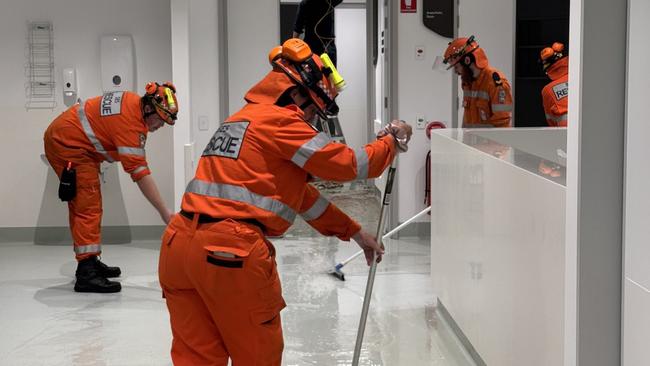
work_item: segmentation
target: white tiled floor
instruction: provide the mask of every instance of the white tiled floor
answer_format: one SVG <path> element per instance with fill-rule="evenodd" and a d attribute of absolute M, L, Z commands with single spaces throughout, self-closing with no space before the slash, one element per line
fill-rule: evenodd
<path fill-rule="evenodd" d="M 0 365 L 17 366 L 48 365 L 100 366 L 117 365 L 171 365 L 169 351 L 171 339 L 168 316 L 156 275 L 159 241 L 141 241 L 129 244 L 105 246 L 103 259 L 107 264 L 122 266 L 122 292 L 117 294 L 80 294 L 72 292 L 75 264 L 71 247 L 18 243 L 0 244 Z M 278 252 L 277 260 L 283 284 L 283 292 L 288 306 L 282 313 L 285 340 L 284 365 L 349 365 L 352 357 L 367 275 L 367 267 L 361 258 L 345 266 L 346 281 L 342 282 L 327 273 L 335 264 L 357 251 L 355 244 L 315 236 L 305 228 L 304 223 L 299 223 L 285 238 L 273 240 Z M 414 366 L 420 365 L 459 366 L 472 365 L 434 309 L 434 295 L 430 287 L 429 240 L 405 239 L 386 242 L 388 254 L 378 268 L 365 335 L 361 365 Z M 374 209 L 357 205 L 357 215 L 364 211 L 367 218 L 375 217 Z"/>
<path fill-rule="evenodd" d="M 75 264 L 70 248 L 59 246 L 38 246 L 26 243 L 0 244 L 0 365 L 169 365 L 170 332 L 167 313 L 158 284 L 156 272 L 159 242 L 138 242 L 126 245 L 110 245 L 105 247 L 105 262 L 122 266 L 124 275 L 121 279 L 123 290 L 120 294 L 79 294 L 72 291 Z M 304 238 L 275 240 L 284 293 L 288 306 L 282 313 L 286 344 L 284 358 L 284 365 L 347 365 L 351 361 L 366 280 L 367 271 L 362 259 L 345 267 L 346 281 L 342 282 L 327 274 L 336 259 L 341 260 L 356 250 L 351 244 L 325 239 Z M 418 243 L 403 240 L 379 267 L 367 325 L 361 365 L 468 365 L 464 356 L 435 313 L 428 272 L 428 248 Z"/>

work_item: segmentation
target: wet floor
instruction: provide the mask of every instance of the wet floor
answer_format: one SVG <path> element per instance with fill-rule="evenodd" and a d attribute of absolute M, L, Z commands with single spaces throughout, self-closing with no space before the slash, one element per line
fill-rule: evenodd
<path fill-rule="evenodd" d="M 79 294 L 72 291 L 75 264 L 70 247 L 38 245 L 27 243 L 0 244 L 0 365 L 100 365 L 171 365 L 169 350 L 171 339 L 167 312 L 157 280 L 158 241 L 140 241 L 123 245 L 105 246 L 104 262 L 123 267 L 122 292 L 118 294 Z M 357 252 L 356 244 L 316 236 L 304 223 L 300 223 L 283 238 L 273 240 L 278 252 L 278 263 L 283 285 L 283 293 L 288 306 L 282 313 L 285 340 L 284 365 L 350 365 L 352 358 L 367 276 L 367 267 L 361 258 L 345 266 L 346 282 L 341 281 L 328 274 L 334 264 Z M 421 365 L 464 366 L 472 364 L 434 308 L 434 297 L 429 276 L 429 238 L 403 238 L 387 242 L 388 255 L 378 268 L 365 335 L 360 365 Z M 332 191 L 330 198 L 371 228 L 379 206 L 372 202 L 372 192 L 351 193 L 343 191 Z"/>

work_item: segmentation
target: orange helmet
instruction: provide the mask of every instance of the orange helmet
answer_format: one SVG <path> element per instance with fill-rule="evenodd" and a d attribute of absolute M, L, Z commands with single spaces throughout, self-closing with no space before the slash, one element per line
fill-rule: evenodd
<path fill-rule="evenodd" d="M 476 41 L 474 34 L 468 38 L 463 37 L 455 39 L 449 43 L 444 55 L 444 63 L 449 65 L 448 69 L 452 67 L 459 62 L 462 61 L 464 65 L 469 66 L 473 61 L 478 68 L 482 69 L 488 66 L 488 60 L 486 54 Z"/>
<path fill-rule="evenodd" d="M 145 87 L 145 95 L 143 96 L 143 100 L 154 108 L 156 113 L 167 123 L 171 125 L 174 125 L 177 118 L 178 108 L 178 103 L 175 94 L 176 90 L 174 85 L 170 82 L 166 82 L 161 85 L 156 82 L 148 82 Z M 155 112 L 151 112 L 145 116 Z"/>
<path fill-rule="evenodd" d="M 544 70 L 545 70 L 558 60 L 565 56 L 563 52 L 565 48 L 563 43 L 558 42 L 554 42 L 551 47 L 546 47 L 540 51 L 540 59 L 539 61 L 542 65 Z"/>
<path fill-rule="evenodd" d="M 299 87 L 303 92 L 316 107 L 321 116 L 338 113 L 338 107 L 334 100 L 339 93 L 328 77 L 332 70 L 324 65 L 322 61 L 318 56 L 313 54 L 308 45 L 300 39 L 293 38 L 288 40 L 281 46 L 276 46 L 270 51 L 268 56 L 273 68 L 263 79 L 249 90 L 244 99 L 251 102 L 275 104 L 285 91 L 293 87 Z"/>

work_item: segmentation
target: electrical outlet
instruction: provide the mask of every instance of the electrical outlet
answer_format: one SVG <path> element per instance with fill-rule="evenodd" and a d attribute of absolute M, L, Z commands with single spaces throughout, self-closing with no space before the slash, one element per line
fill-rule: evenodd
<path fill-rule="evenodd" d="M 203 131 L 207 131 L 209 128 L 209 121 L 207 116 L 206 116 L 203 115 L 198 117 L 198 126 L 199 130 Z"/>
<path fill-rule="evenodd" d="M 418 60 L 424 60 L 425 58 L 425 50 L 424 46 L 415 46 L 415 59 Z"/>
<path fill-rule="evenodd" d="M 421 116 L 417 116 L 419 117 L 416 117 L 416 129 L 425 129 L 426 125 L 426 121 L 425 117 Z"/>

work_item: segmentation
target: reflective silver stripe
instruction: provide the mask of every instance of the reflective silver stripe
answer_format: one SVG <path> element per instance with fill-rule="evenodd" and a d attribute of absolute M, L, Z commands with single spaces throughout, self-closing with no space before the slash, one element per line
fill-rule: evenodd
<path fill-rule="evenodd" d="M 86 116 L 84 109 L 84 102 L 80 100 L 79 103 L 78 114 L 78 118 L 79 118 L 85 133 L 88 139 L 95 148 L 97 152 L 104 156 L 105 159 L 110 162 L 115 162 L 112 158 L 105 150 L 103 146 L 96 136 Z"/>
<path fill-rule="evenodd" d="M 193 179 L 188 185 L 186 189 L 186 193 L 192 193 L 246 203 L 258 208 L 271 212 L 290 223 L 294 221 L 297 213 L 292 208 L 277 200 L 254 193 L 243 187 L 227 184 L 206 182 L 198 179 Z"/>
<path fill-rule="evenodd" d="M 465 90 L 463 91 L 463 95 L 464 97 L 473 98 L 484 99 L 489 100 L 490 98 L 488 93 L 484 91 L 472 90 Z"/>
<path fill-rule="evenodd" d="M 78 245 L 74 246 L 74 252 L 77 254 L 98 253 L 101 252 L 101 244 L 90 244 L 86 245 Z"/>
<path fill-rule="evenodd" d="M 324 133 L 320 132 L 310 140 L 302 145 L 296 152 L 291 159 L 295 164 L 302 168 L 313 154 L 331 142 L 328 136 Z"/>
<path fill-rule="evenodd" d="M 551 114 L 545 114 L 546 118 L 555 122 L 567 121 L 567 114 L 564 114 L 559 116 L 555 116 Z"/>
<path fill-rule="evenodd" d="M 133 175 L 137 174 L 139 173 L 149 168 L 147 167 L 149 166 L 141 166 L 137 168 L 130 174 Z"/>
<path fill-rule="evenodd" d="M 367 152 L 365 148 L 360 148 L 355 150 L 355 154 L 357 163 L 357 175 L 356 179 L 362 180 L 368 178 L 369 162 L 369 158 Z"/>
<path fill-rule="evenodd" d="M 135 155 L 144 157 L 145 155 L 145 150 L 144 148 L 134 147 L 130 147 L 118 146 L 117 149 L 118 153 L 120 154 Z"/>
<path fill-rule="evenodd" d="M 508 112 L 512 111 L 512 104 L 492 104 L 491 107 L 493 112 Z"/>
<path fill-rule="evenodd" d="M 329 205 L 330 202 L 321 195 L 320 195 L 316 201 L 309 209 L 299 215 L 306 221 L 314 220 L 320 217 L 325 211 Z"/>

